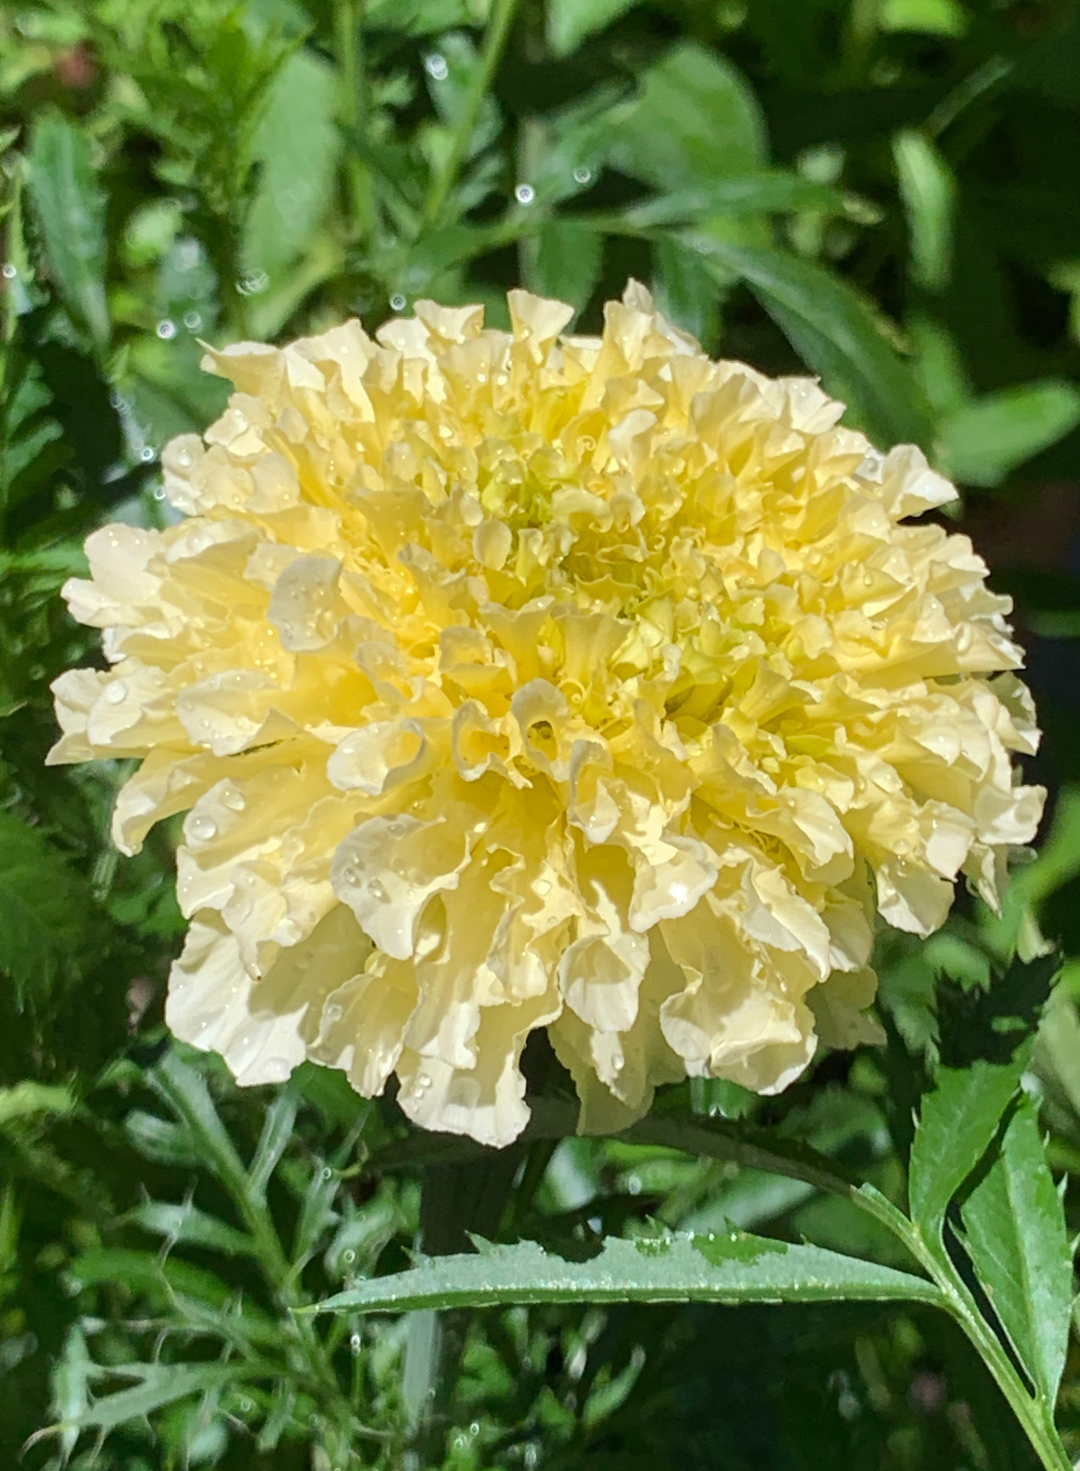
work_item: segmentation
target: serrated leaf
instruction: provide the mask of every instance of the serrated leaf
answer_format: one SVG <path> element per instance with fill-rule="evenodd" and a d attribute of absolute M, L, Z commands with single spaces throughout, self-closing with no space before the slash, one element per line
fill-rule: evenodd
<path fill-rule="evenodd" d="M 539 295 L 558 298 L 580 309 L 585 307 L 596 286 L 602 266 L 602 236 L 590 226 L 571 220 L 556 219 L 546 222 L 538 233 L 535 255 L 529 270 L 529 287 Z"/>
<path fill-rule="evenodd" d="M 937 1288 L 920 1277 L 813 1246 L 793 1245 L 732 1230 L 718 1235 L 640 1240 L 608 1239 L 600 1252 L 584 1261 L 567 1261 L 532 1242 L 437 1258 L 409 1271 L 365 1281 L 316 1305 L 314 1311 L 370 1312 L 536 1303 L 589 1302 L 816 1302 L 848 1300 L 941 1302 Z"/>
<path fill-rule="evenodd" d="M 992 1141 L 1002 1115 L 1019 1085 L 1020 1067 L 997 1065 L 978 1058 L 965 1068 L 938 1068 L 933 1089 L 923 1098 L 911 1153 L 909 1175 L 909 1201 L 912 1218 L 930 1237 L 940 1232 L 948 1204 L 977 1165 Z"/>
<path fill-rule="evenodd" d="M 93 1368 L 82 1329 L 76 1324 L 69 1329 L 64 1342 L 63 1350 L 53 1368 L 51 1376 L 53 1411 L 65 1426 L 60 1435 L 60 1449 L 61 1465 L 66 1465 L 78 1439 L 78 1430 L 74 1424 L 89 1408 L 88 1382 Z"/>
<path fill-rule="evenodd" d="M 14 984 L 17 1007 L 48 1001 L 65 972 L 76 966 L 100 927 L 100 915 L 94 907 L 87 882 L 47 840 L 40 831 L 26 826 L 10 813 L 0 812 L 0 968 L 8 972 Z"/>
<path fill-rule="evenodd" d="M 106 244 L 105 199 L 95 177 L 90 140 L 82 128 L 58 115 L 45 115 L 35 125 L 29 156 L 31 200 L 41 229 L 50 269 L 62 296 L 78 322 L 87 328 L 100 348 L 109 342 L 111 327 L 105 291 Z"/>
<path fill-rule="evenodd" d="M 935 1071 L 933 1089 L 922 1098 L 909 1164 L 909 1200 L 912 1217 L 930 1241 L 939 1238 L 947 1206 L 982 1159 L 1017 1088 L 1032 1051 L 1036 1021 L 1058 963 L 1054 956 L 1040 956 L 1028 964 L 1017 960 L 987 989 L 953 987 L 943 980 L 939 987 L 938 1015 L 942 1063 Z"/>
<path fill-rule="evenodd" d="M 1019 385 L 970 401 L 949 414 L 939 426 L 940 451 L 950 473 L 961 483 L 989 489 L 1000 484 L 1010 472 L 1072 431 L 1080 421 L 1080 390 L 1065 380 L 1049 379 L 1042 382 Z"/>
<path fill-rule="evenodd" d="M 1072 1267 L 1063 1206 L 1047 1162 L 1035 1106 L 1024 1097 L 1010 1118 L 992 1163 L 961 1206 L 966 1249 L 999 1319 L 1030 1378 L 1051 1408 L 1054 1404 L 1065 1363 L 1073 1300 Z"/>
<path fill-rule="evenodd" d="M 825 388 L 844 402 L 873 439 L 886 447 L 898 442 L 930 443 L 933 434 L 930 413 L 916 378 L 883 331 L 874 307 L 848 284 L 816 264 L 775 250 L 746 247 L 696 235 L 687 237 L 721 272 L 721 284 L 728 284 L 732 275 L 743 279 L 810 368 L 821 376 Z"/>
<path fill-rule="evenodd" d="M 764 123 L 759 103 L 739 69 L 724 58 L 689 42 L 676 46 L 644 73 L 637 98 L 620 118 L 620 127 L 611 149 L 611 161 L 625 173 L 666 190 L 702 184 L 760 168 L 766 159 Z"/>

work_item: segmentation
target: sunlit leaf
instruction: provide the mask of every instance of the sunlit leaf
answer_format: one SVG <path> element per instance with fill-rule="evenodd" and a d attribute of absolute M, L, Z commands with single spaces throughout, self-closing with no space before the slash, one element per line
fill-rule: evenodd
<path fill-rule="evenodd" d="M 939 1303 L 938 1289 L 919 1277 L 808 1245 L 793 1245 L 732 1230 L 716 1235 L 640 1240 L 608 1239 L 600 1252 L 584 1261 L 568 1261 L 531 1242 L 487 1248 L 478 1253 L 440 1257 L 409 1271 L 365 1281 L 319 1304 L 317 1311 L 398 1311 L 424 1308 L 479 1307 L 495 1304 L 570 1302 L 814 1302 L 838 1300 L 904 1300 Z"/>
<path fill-rule="evenodd" d="M 686 238 L 722 271 L 725 284 L 733 273 L 745 281 L 812 371 L 820 374 L 825 388 L 847 404 L 855 417 L 882 446 L 908 441 L 929 445 L 932 435 L 929 411 L 913 373 L 888 339 L 873 308 L 852 286 L 817 265 L 777 251 L 750 248 L 696 235 Z"/>
<path fill-rule="evenodd" d="M 1041 451 L 1055 443 L 1080 424 L 1080 389 L 1065 380 L 1049 379 L 1042 382 L 1013 387 L 969 402 L 951 412 L 940 424 L 938 434 L 941 454 L 951 475 L 963 484 L 981 487 L 998 486 L 1010 472 Z"/>
<path fill-rule="evenodd" d="M 1034 1106 L 1025 1097 L 1012 1114 L 991 1163 L 962 1204 L 966 1246 L 980 1280 L 1024 1367 L 1049 1406 L 1054 1405 L 1065 1362 L 1073 1303 L 1072 1263 L 1062 1202 L 1050 1172 Z"/>
<path fill-rule="evenodd" d="M 643 74 L 638 97 L 621 118 L 618 136 L 612 147 L 611 159 L 622 171 L 666 190 L 697 185 L 760 168 L 766 157 L 764 125 L 759 104 L 742 74 L 725 58 L 687 42 L 674 48 Z"/>

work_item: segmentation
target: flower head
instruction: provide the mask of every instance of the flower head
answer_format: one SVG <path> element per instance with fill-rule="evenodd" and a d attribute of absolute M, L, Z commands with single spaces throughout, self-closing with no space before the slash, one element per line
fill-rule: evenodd
<path fill-rule="evenodd" d="M 891 925 L 925 936 L 945 919 L 960 872 L 994 904 L 1009 848 L 1033 838 L 1043 793 L 1015 782 L 1010 752 L 1034 752 L 1037 733 L 1005 615 L 967 538 L 909 519 L 955 495 L 912 446 L 879 456 L 812 380 L 767 378 L 739 362 L 712 362 L 632 283 L 596 338 L 562 336 L 571 308 L 511 291 L 512 332 L 484 330 L 482 308 L 447 309 L 425 301 L 369 339 L 356 321 L 280 349 L 242 342 L 207 358 L 238 390 L 205 437 L 181 436 L 164 451 L 165 493 L 183 519 L 162 531 L 110 525 L 87 541 L 92 577 L 64 589 L 75 618 L 102 628 L 109 671 L 72 670 L 54 685 L 63 735 L 51 759 L 143 758 L 116 802 L 114 841 L 131 854 L 157 819 L 186 810 L 177 892 L 191 929 L 170 979 L 167 1020 L 179 1037 L 222 1053 L 241 1084 L 280 1081 L 305 1057 L 345 1070 L 361 1094 L 376 1095 L 396 1071 L 402 1108 L 417 1122 L 503 1145 L 528 1119 L 520 1056 L 530 1032 L 545 1028 L 581 1092 L 584 1128 L 617 1129 L 647 1110 L 656 1084 L 690 1075 L 729 1078 L 764 1093 L 783 1089 L 810 1061 L 818 1041 L 847 1046 L 872 1037 L 874 910 Z"/>

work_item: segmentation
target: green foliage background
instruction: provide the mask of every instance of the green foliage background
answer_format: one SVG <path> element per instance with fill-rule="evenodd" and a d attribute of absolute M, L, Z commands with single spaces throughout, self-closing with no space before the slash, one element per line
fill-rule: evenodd
<path fill-rule="evenodd" d="M 1080 1348 L 1068 1340 L 1073 1286 L 1065 1237 L 1080 1226 L 1080 645 L 1080 15 L 1069 0 L 92 0 L 13 4 L 0 12 L 0 177 L 4 238 L 0 333 L 0 1461 L 37 1468 L 494 1467 L 699 1468 L 1016 1471 L 1035 1455 L 970 1340 L 977 1319 L 1048 1405 L 1073 1456 L 1080 1451 Z M 992 561 L 996 587 L 1013 593 L 1047 741 L 1034 772 L 1052 790 L 1040 858 L 1018 870 L 1000 918 L 966 897 L 930 943 L 881 937 L 886 1049 L 819 1058 L 811 1077 L 774 1101 L 708 1082 L 667 1089 L 653 1118 L 620 1140 L 567 1139 L 569 1097 L 549 1058 L 534 1059 L 538 1128 L 497 1167 L 458 1142 L 409 1134 L 392 1100 L 362 1105 L 337 1074 L 305 1067 L 285 1089 L 237 1092 L 215 1060 L 170 1047 L 161 1025 L 164 979 L 183 931 L 172 893 L 172 831 L 160 828 L 137 859 L 118 863 L 105 835 L 121 768 L 46 770 L 42 760 L 55 735 L 47 684 L 64 668 L 101 657 L 57 599 L 87 531 L 109 517 L 160 525 L 157 453 L 172 434 L 202 427 L 222 408 L 222 383 L 199 373 L 200 340 L 285 339 L 358 313 L 370 329 L 420 296 L 487 303 L 490 321 L 505 326 L 504 289 L 517 283 L 574 302 L 586 331 L 631 274 L 649 283 L 665 312 L 714 350 L 774 372 L 813 371 L 881 445 L 916 439 L 963 491 L 947 512 Z M 733 1306 L 581 1302 L 570 1267 L 595 1260 L 603 1236 L 655 1243 L 663 1230 L 754 1233 L 911 1269 L 897 1236 L 846 1191 L 850 1177 L 903 1201 L 915 1102 L 933 1079 L 910 1167 L 917 1248 L 957 1273 L 975 1306 L 964 1314 L 887 1301 L 762 1305 L 756 1245 L 715 1248 Z M 550 1246 L 565 1278 L 544 1301 L 467 1313 L 469 1275 L 381 1282 L 409 1268 L 425 1202 L 517 1169 L 510 1203 L 471 1220 L 488 1238 Z M 454 1309 L 441 1321 L 462 1362 L 447 1384 L 415 1373 L 423 1316 L 364 1315 L 376 1304 Z M 1062 943 L 1063 975 L 1032 1040 L 1047 977 L 1042 936 Z M 291 1310 L 343 1291 L 342 1311 L 318 1320 Z M 654 1296 L 686 1266 L 674 1257 L 655 1265 Z M 425 1388 L 436 1387 L 441 1419 L 425 1428 Z M 1003 1053 L 1001 1016 L 1023 1018 Z"/>

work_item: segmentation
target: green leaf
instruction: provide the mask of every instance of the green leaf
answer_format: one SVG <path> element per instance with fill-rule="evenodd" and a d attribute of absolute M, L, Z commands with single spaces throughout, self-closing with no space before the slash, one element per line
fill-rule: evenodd
<path fill-rule="evenodd" d="M 205 1247 L 230 1255 L 252 1253 L 256 1248 L 248 1235 L 187 1203 L 181 1205 L 147 1200 L 131 1211 L 127 1219 L 148 1231 L 164 1236 L 172 1242 Z"/>
<path fill-rule="evenodd" d="M 557 219 L 545 223 L 539 231 L 536 252 L 528 273 L 529 288 L 542 296 L 558 298 L 581 309 L 585 307 L 593 293 L 601 271 L 603 238 L 592 226 L 570 220 Z"/>
<path fill-rule="evenodd" d="M 63 976 L 75 970 L 100 928 L 100 918 L 84 879 L 37 829 L 29 828 L 10 813 L 0 811 L 0 967 L 12 976 L 17 1007 L 42 1003 L 51 997 Z"/>
<path fill-rule="evenodd" d="M 298 1086 L 294 1077 L 271 1101 L 267 1108 L 262 1133 L 248 1172 L 251 1192 L 261 1199 L 265 1197 L 266 1187 L 290 1140 L 298 1108 Z"/>
<path fill-rule="evenodd" d="M 787 213 L 805 209 L 837 214 L 864 215 L 871 207 L 856 196 L 844 194 L 831 186 L 783 170 L 760 170 L 698 186 L 689 186 L 671 191 L 626 209 L 624 219 L 632 226 L 644 229 L 691 223 L 706 218 L 719 216 L 737 218 L 766 213 Z"/>
<path fill-rule="evenodd" d="M 43 235 L 48 263 L 59 290 L 80 325 L 85 326 L 100 348 L 108 344 L 111 328 L 105 290 L 106 248 L 105 199 L 94 174 L 91 145 L 87 133 L 65 118 L 51 114 L 40 118 L 35 127 L 29 156 L 31 200 Z"/>
<path fill-rule="evenodd" d="M 135 1387 L 98 1397 L 86 1412 L 71 1420 L 51 1428 L 62 1431 L 95 1428 L 108 1431 L 131 1421 L 137 1421 L 165 1406 L 225 1384 L 267 1376 L 269 1372 L 233 1362 L 227 1365 L 172 1364 L 162 1363 L 111 1366 L 109 1372 L 115 1375 L 126 1374 L 141 1380 Z"/>
<path fill-rule="evenodd" d="M 669 233 L 657 236 L 653 249 L 655 275 L 652 284 L 658 307 L 674 324 L 693 335 L 707 350 L 715 342 L 718 332 L 721 303 L 726 295 L 700 254 Z"/>
<path fill-rule="evenodd" d="M 922 1099 L 909 1165 L 909 1199 L 912 1218 L 930 1242 L 939 1241 L 947 1206 L 982 1159 L 1017 1088 L 1033 1048 L 1036 1023 L 1058 963 L 1052 954 L 1025 964 L 1017 960 L 985 990 L 975 987 L 968 990 L 940 982 L 938 1008 L 941 1062 L 935 1072 L 933 1089 Z"/>
<path fill-rule="evenodd" d="M 307 49 L 293 53 L 274 80 L 253 143 L 253 154 L 261 164 L 260 184 L 245 223 L 243 257 L 247 271 L 262 271 L 275 283 L 283 270 L 305 251 L 318 231 L 329 202 L 342 141 L 335 123 L 338 81 L 332 68 Z"/>
<path fill-rule="evenodd" d="M 71 1091 L 63 1085 L 48 1085 L 25 1080 L 13 1086 L 0 1089 L 0 1127 L 19 1120 L 46 1115 L 61 1117 L 68 1115 L 74 1111 L 76 1103 Z"/>
<path fill-rule="evenodd" d="M 573 51 L 585 37 L 605 28 L 636 5 L 639 0 L 547 0 L 546 33 L 548 44 L 555 55 L 561 57 Z"/>
<path fill-rule="evenodd" d="M 789 1244 L 736 1231 L 713 1235 L 645 1240 L 608 1239 L 598 1254 L 584 1261 L 565 1260 L 530 1241 L 437 1258 L 409 1271 L 365 1281 L 316 1305 L 314 1311 L 373 1312 L 533 1303 L 590 1302 L 816 1302 L 849 1300 L 941 1302 L 937 1289 L 922 1278 L 813 1246 Z"/>
<path fill-rule="evenodd" d="M 627 108 L 611 148 L 611 160 L 621 171 L 668 191 L 685 186 L 699 185 L 761 168 L 767 155 L 764 124 L 757 100 L 741 73 L 726 59 L 687 42 L 674 48 L 644 74 L 637 99 Z"/>
<path fill-rule="evenodd" d="M 1021 1067 L 1010 1064 L 1002 1066 L 978 1059 L 964 1068 L 938 1068 L 933 1089 L 923 1099 L 910 1158 L 909 1200 L 912 1217 L 928 1236 L 938 1236 L 949 1202 L 980 1161 L 995 1136 L 1000 1119 L 1019 1085 Z"/>
<path fill-rule="evenodd" d="M 962 1205 L 966 1249 L 999 1319 L 1030 1378 L 1049 1406 L 1054 1404 L 1065 1363 L 1073 1301 L 1072 1267 L 1063 1206 L 1047 1163 L 1035 1106 L 1024 1097 L 1011 1117 L 992 1162 Z"/>
<path fill-rule="evenodd" d="M 887 446 L 902 441 L 928 445 L 933 434 L 929 411 L 913 372 L 897 353 L 872 305 L 849 285 L 816 264 L 772 249 L 756 249 L 696 235 L 683 237 L 701 251 L 719 272 L 720 283 L 726 285 L 733 274 L 743 279 L 810 368 L 820 374 L 825 388 L 848 405 L 852 415 L 878 443 Z"/>
<path fill-rule="evenodd" d="M 940 451 L 949 472 L 957 480 L 968 485 L 989 488 L 999 485 L 1012 470 L 1065 436 L 1080 423 L 1080 390 L 1066 380 L 1048 379 L 1041 382 L 1017 386 L 975 400 L 948 414 L 939 427 Z"/>
<path fill-rule="evenodd" d="M 952 174 L 937 148 L 925 134 L 914 130 L 904 130 L 894 138 L 893 150 L 901 196 L 907 212 L 910 236 L 910 266 L 913 279 L 929 291 L 940 291 L 948 284 L 951 268 L 953 222 L 956 188 Z"/>

